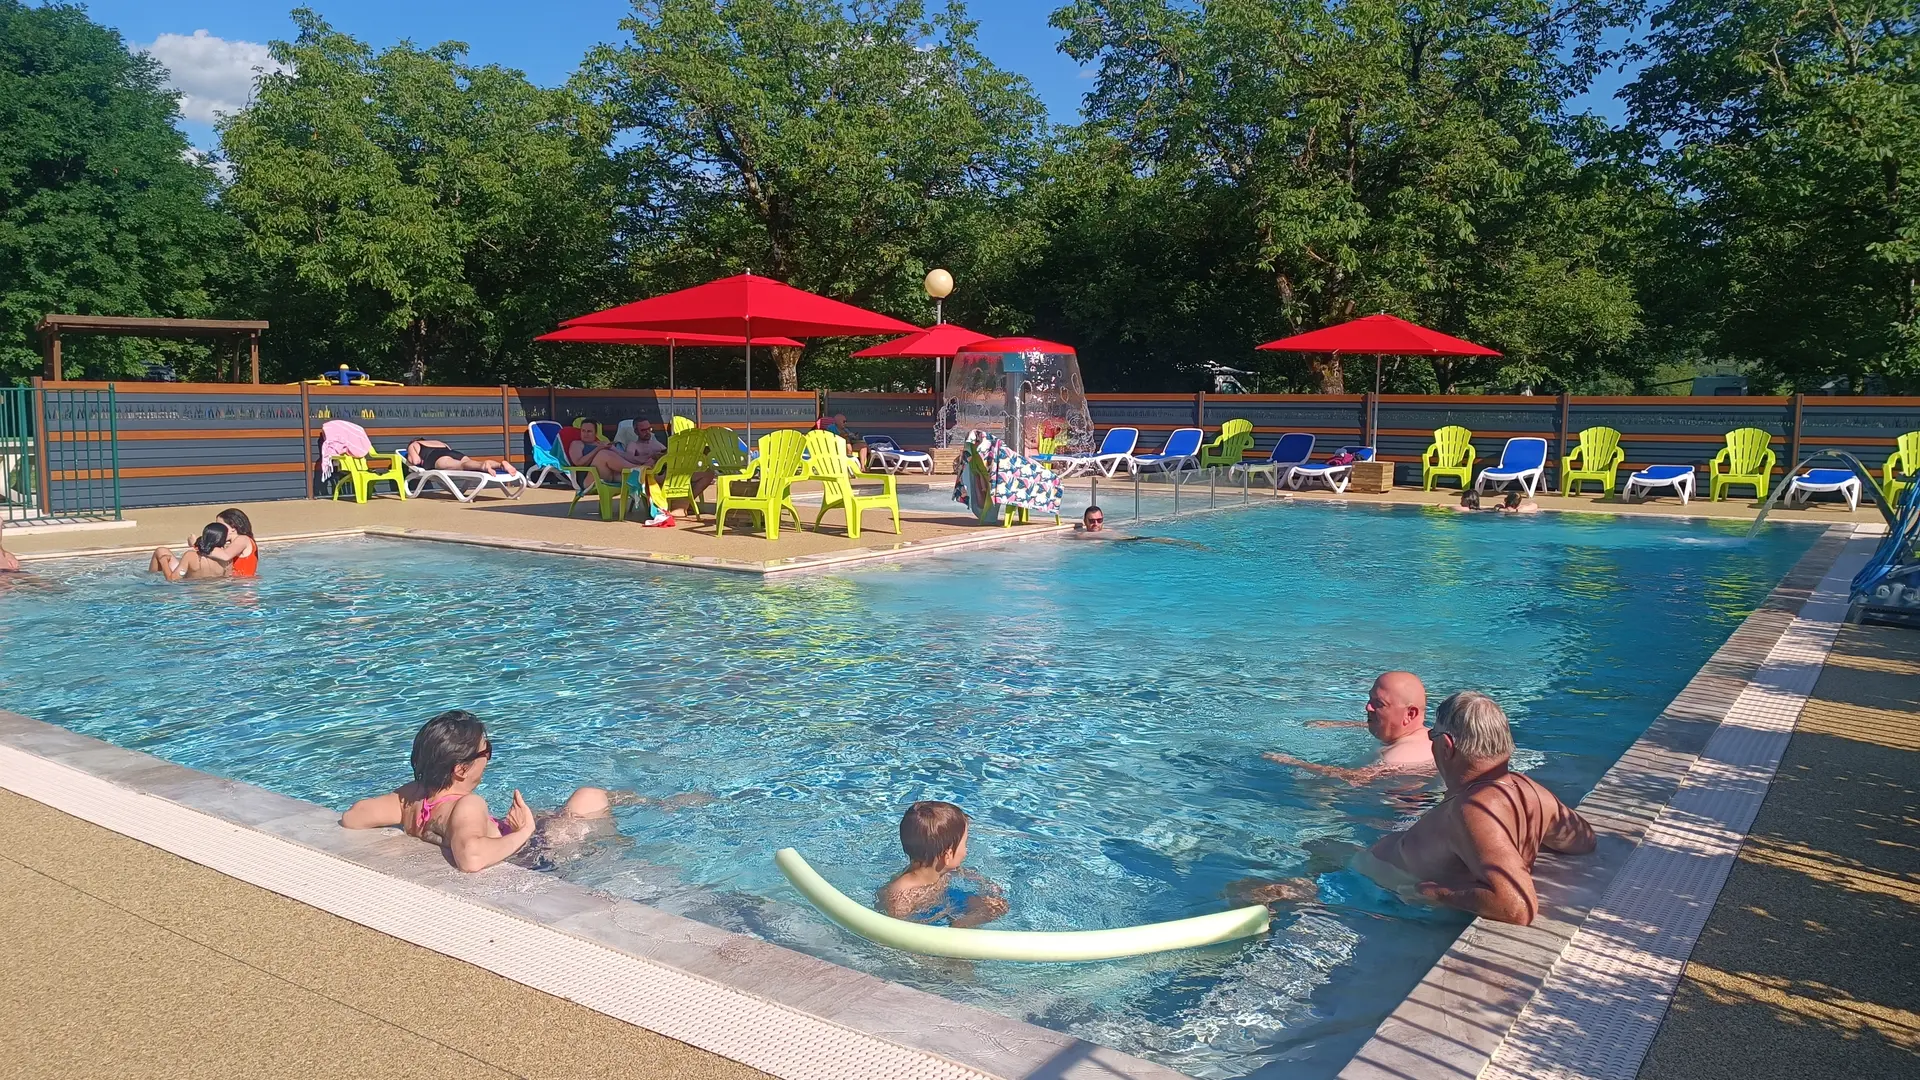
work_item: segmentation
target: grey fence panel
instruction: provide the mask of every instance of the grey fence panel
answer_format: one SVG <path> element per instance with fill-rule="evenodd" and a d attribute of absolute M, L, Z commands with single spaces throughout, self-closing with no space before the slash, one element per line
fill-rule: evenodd
<path fill-rule="evenodd" d="M 289 428 L 297 431 L 302 420 L 298 388 L 236 393 L 222 392 L 195 393 L 191 388 L 172 391 L 129 390 L 125 383 L 116 385 L 117 424 L 120 431 L 258 429 Z"/>
<path fill-rule="evenodd" d="M 1716 398 L 1677 399 L 1671 404 L 1660 402 L 1617 403 L 1606 401 L 1587 403 L 1575 398 L 1569 409 L 1569 439 L 1588 426 L 1607 426 L 1626 434 L 1690 435 L 1719 437 L 1736 428 L 1756 427 L 1778 436 L 1788 436 L 1792 421 L 1791 403 L 1754 402 L 1750 399 L 1724 399 L 1726 404 L 1714 404 Z"/>
<path fill-rule="evenodd" d="M 557 420 L 568 425 L 576 418 L 583 416 L 606 425 L 610 436 L 622 420 L 645 420 L 657 427 L 667 422 L 665 395 L 652 393 L 634 394 L 596 393 L 592 391 L 564 390 L 556 392 Z M 692 394 L 682 395 L 688 416 L 692 414 Z"/>
<path fill-rule="evenodd" d="M 1800 449 L 1802 457 L 1824 449 L 1838 449 L 1854 454 L 1879 478 L 1901 435 L 1920 430 L 1920 399 L 1911 399 L 1892 404 L 1847 404 L 1845 398 L 1806 398 L 1803 403 Z"/>
<path fill-rule="evenodd" d="M 826 393 L 823 409 L 825 416 L 844 415 L 848 427 L 860 435 L 875 434 L 890 435 L 905 446 L 923 449 L 932 445 L 935 423 L 936 399 L 931 395 L 840 393 Z"/>
<path fill-rule="evenodd" d="M 287 437 L 264 437 L 139 440 L 122 440 L 118 446 L 122 470 L 133 470 L 172 467 L 184 469 L 263 464 L 303 464 L 305 459 L 298 432 L 290 432 Z"/>
<path fill-rule="evenodd" d="M 122 505 L 128 508 L 197 504 L 236 503 L 303 498 L 308 493 L 304 468 L 297 466 L 290 472 L 151 477 L 125 474 L 121 479 Z"/>
<path fill-rule="evenodd" d="M 1182 396 L 1168 398 L 1122 397 L 1111 395 L 1089 395 L 1088 401 L 1091 418 L 1096 431 L 1101 432 L 1113 427 L 1135 427 L 1141 429 L 1144 443 L 1148 432 L 1160 432 L 1183 426 L 1196 426 L 1196 401 L 1192 397 Z M 1157 434 L 1152 442 L 1158 446 Z"/>
<path fill-rule="evenodd" d="M 495 432 L 504 428 L 502 398 L 498 390 L 459 395 L 407 396 L 404 391 L 394 393 L 347 391 L 311 395 L 312 426 L 316 431 L 328 419 L 345 420 L 362 426 L 382 449 L 381 436 L 444 437 L 482 427 Z"/>
<path fill-rule="evenodd" d="M 739 429 L 744 427 L 750 418 L 755 427 L 809 427 L 819 418 L 818 400 L 812 395 L 769 397 L 756 394 L 751 403 L 751 418 L 745 397 L 703 395 L 700 400 L 701 424 L 708 426 L 723 426 Z"/>

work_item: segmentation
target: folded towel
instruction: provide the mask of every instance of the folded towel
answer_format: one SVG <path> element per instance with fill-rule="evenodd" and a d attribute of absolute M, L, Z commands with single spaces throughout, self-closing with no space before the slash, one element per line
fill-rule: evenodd
<path fill-rule="evenodd" d="M 330 420 L 323 424 L 323 440 L 321 448 L 321 477 L 323 481 L 331 477 L 334 467 L 335 455 L 343 455 L 363 457 L 373 452 L 371 441 L 365 430 L 359 425 L 340 420 Z"/>

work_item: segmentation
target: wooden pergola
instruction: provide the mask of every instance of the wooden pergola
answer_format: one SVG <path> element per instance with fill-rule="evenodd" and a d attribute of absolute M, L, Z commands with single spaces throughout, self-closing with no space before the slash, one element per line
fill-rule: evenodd
<path fill-rule="evenodd" d="M 259 384 L 259 337 L 269 325 L 266 321 L 187 319 L 46 314 L 35 327 L 41 338 L 49 380 L 58 381 L 62 378 L 62 335 L 81 334 L 183 338 L 206 337 L 231 338 L 235 341 L 234 381 L 238 381 L 238 344 L 243 339 L 248 342 L 251 364 L 251 382 Z"/>

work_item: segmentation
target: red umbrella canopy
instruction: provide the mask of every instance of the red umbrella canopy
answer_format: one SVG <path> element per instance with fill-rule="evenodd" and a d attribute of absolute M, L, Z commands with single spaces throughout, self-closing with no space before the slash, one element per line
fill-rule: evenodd
<path fill-rule="evenodd" d="M 622 305 L 565 322 L 564 326 L 600 326 L 727 335 L 770 334 L 807 337 L 916 332 L 920 328 L 887 316 L 786 285 L 773 279 L 744 273 L 683 290 Z"/>
<path fill-rule="evenodd" d="M 1310 352 L 1360 353 L 1389 355 L 1500 356 L 1497 351 L 1417 325 L 1390 315 L 1378 314 L 1345 323 L 1276 340 L 1256 347 L 1263 350 Z"/>
<path fill-rule="evenodd" d="M 1007 337 L 974 342 L 957 351 L 967 353 L 1021 353 L 1036 352 L 1048 354 L 1058 354 L 1077 355 L 1071 346 L 1029 337 Z"/>
<path fill-rule="evenodd" d="M 569 326 L 560 330 L 537 336 L 533 340 L 618 345 L 675 345 L 689 347 L 714 346 L 742 346 L 747 339 L 736 335 L 721 335 L 624 329 L 592 326 Z M 757 346 L 802 346 L 802 342 L 790 338 L 756 336 L 751 343 Z"/>
<path fill-rule="evenodd" d="M 948 358 L 976 343 L 987 340 L 986 336 L 950 323 L 943 323 L 911 335 L 899 338 L 852 353 L 853 357 L 874 358 Z"/>

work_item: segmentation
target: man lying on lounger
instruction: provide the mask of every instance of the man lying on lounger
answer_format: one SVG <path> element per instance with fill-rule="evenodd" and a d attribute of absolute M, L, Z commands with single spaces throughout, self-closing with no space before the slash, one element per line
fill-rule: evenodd
<path fill-rule="evenodd" d="M 1318 764 L 1273 751 L 1262 754 L 1265 759 L 1359 786 L 1389 774 L 1433 774 L 1434 764 L 1426 731 L 1426 690 L 1420 679 L 1408 671 L 1391 671 L 1381 674 L 1373 683 L 1365 708 L 1366 721 L 1311 721 L 1309 727 L 1365 727 L 1381 745 L 1372 764 L 1351 768 Z"/>
<path fill-rule="evenodd" d="M 1429 735 L 1432 759 L 1446 786 L 1446 797 L 1405 831 L 1392 833 L 1352 855 L 1346 866 L 1408 902 L 1426 901 L 1503 922 L 1529 925 L 1539 910 L 1531 872 L 1539 851 L 1582 856 L 1595 850 L 1595 837 L 1588 823 L 1543 786 L 1508 768 L 1514 747 L 1507 716 L 1488 695 L 1465 690 L 1441 702 Z M 1313 877 L 1277 881 L 1243 880 L 1227 887 L 1230 896 L 1252 902 L 1312 901 L 1318 898 L 1318 883 Z"/>
<path fill-rule="evenodd" d="M 454 450 L 446 442 L 435 439 L 418 439 L 408 444 L 406 453 L 408 462 L 417 468 L 430 471 L 440 470 L 488 473 L 503 477 L 518 476 L 518 470 L 509 462 L 501 459 L 468 457 Z"/>

